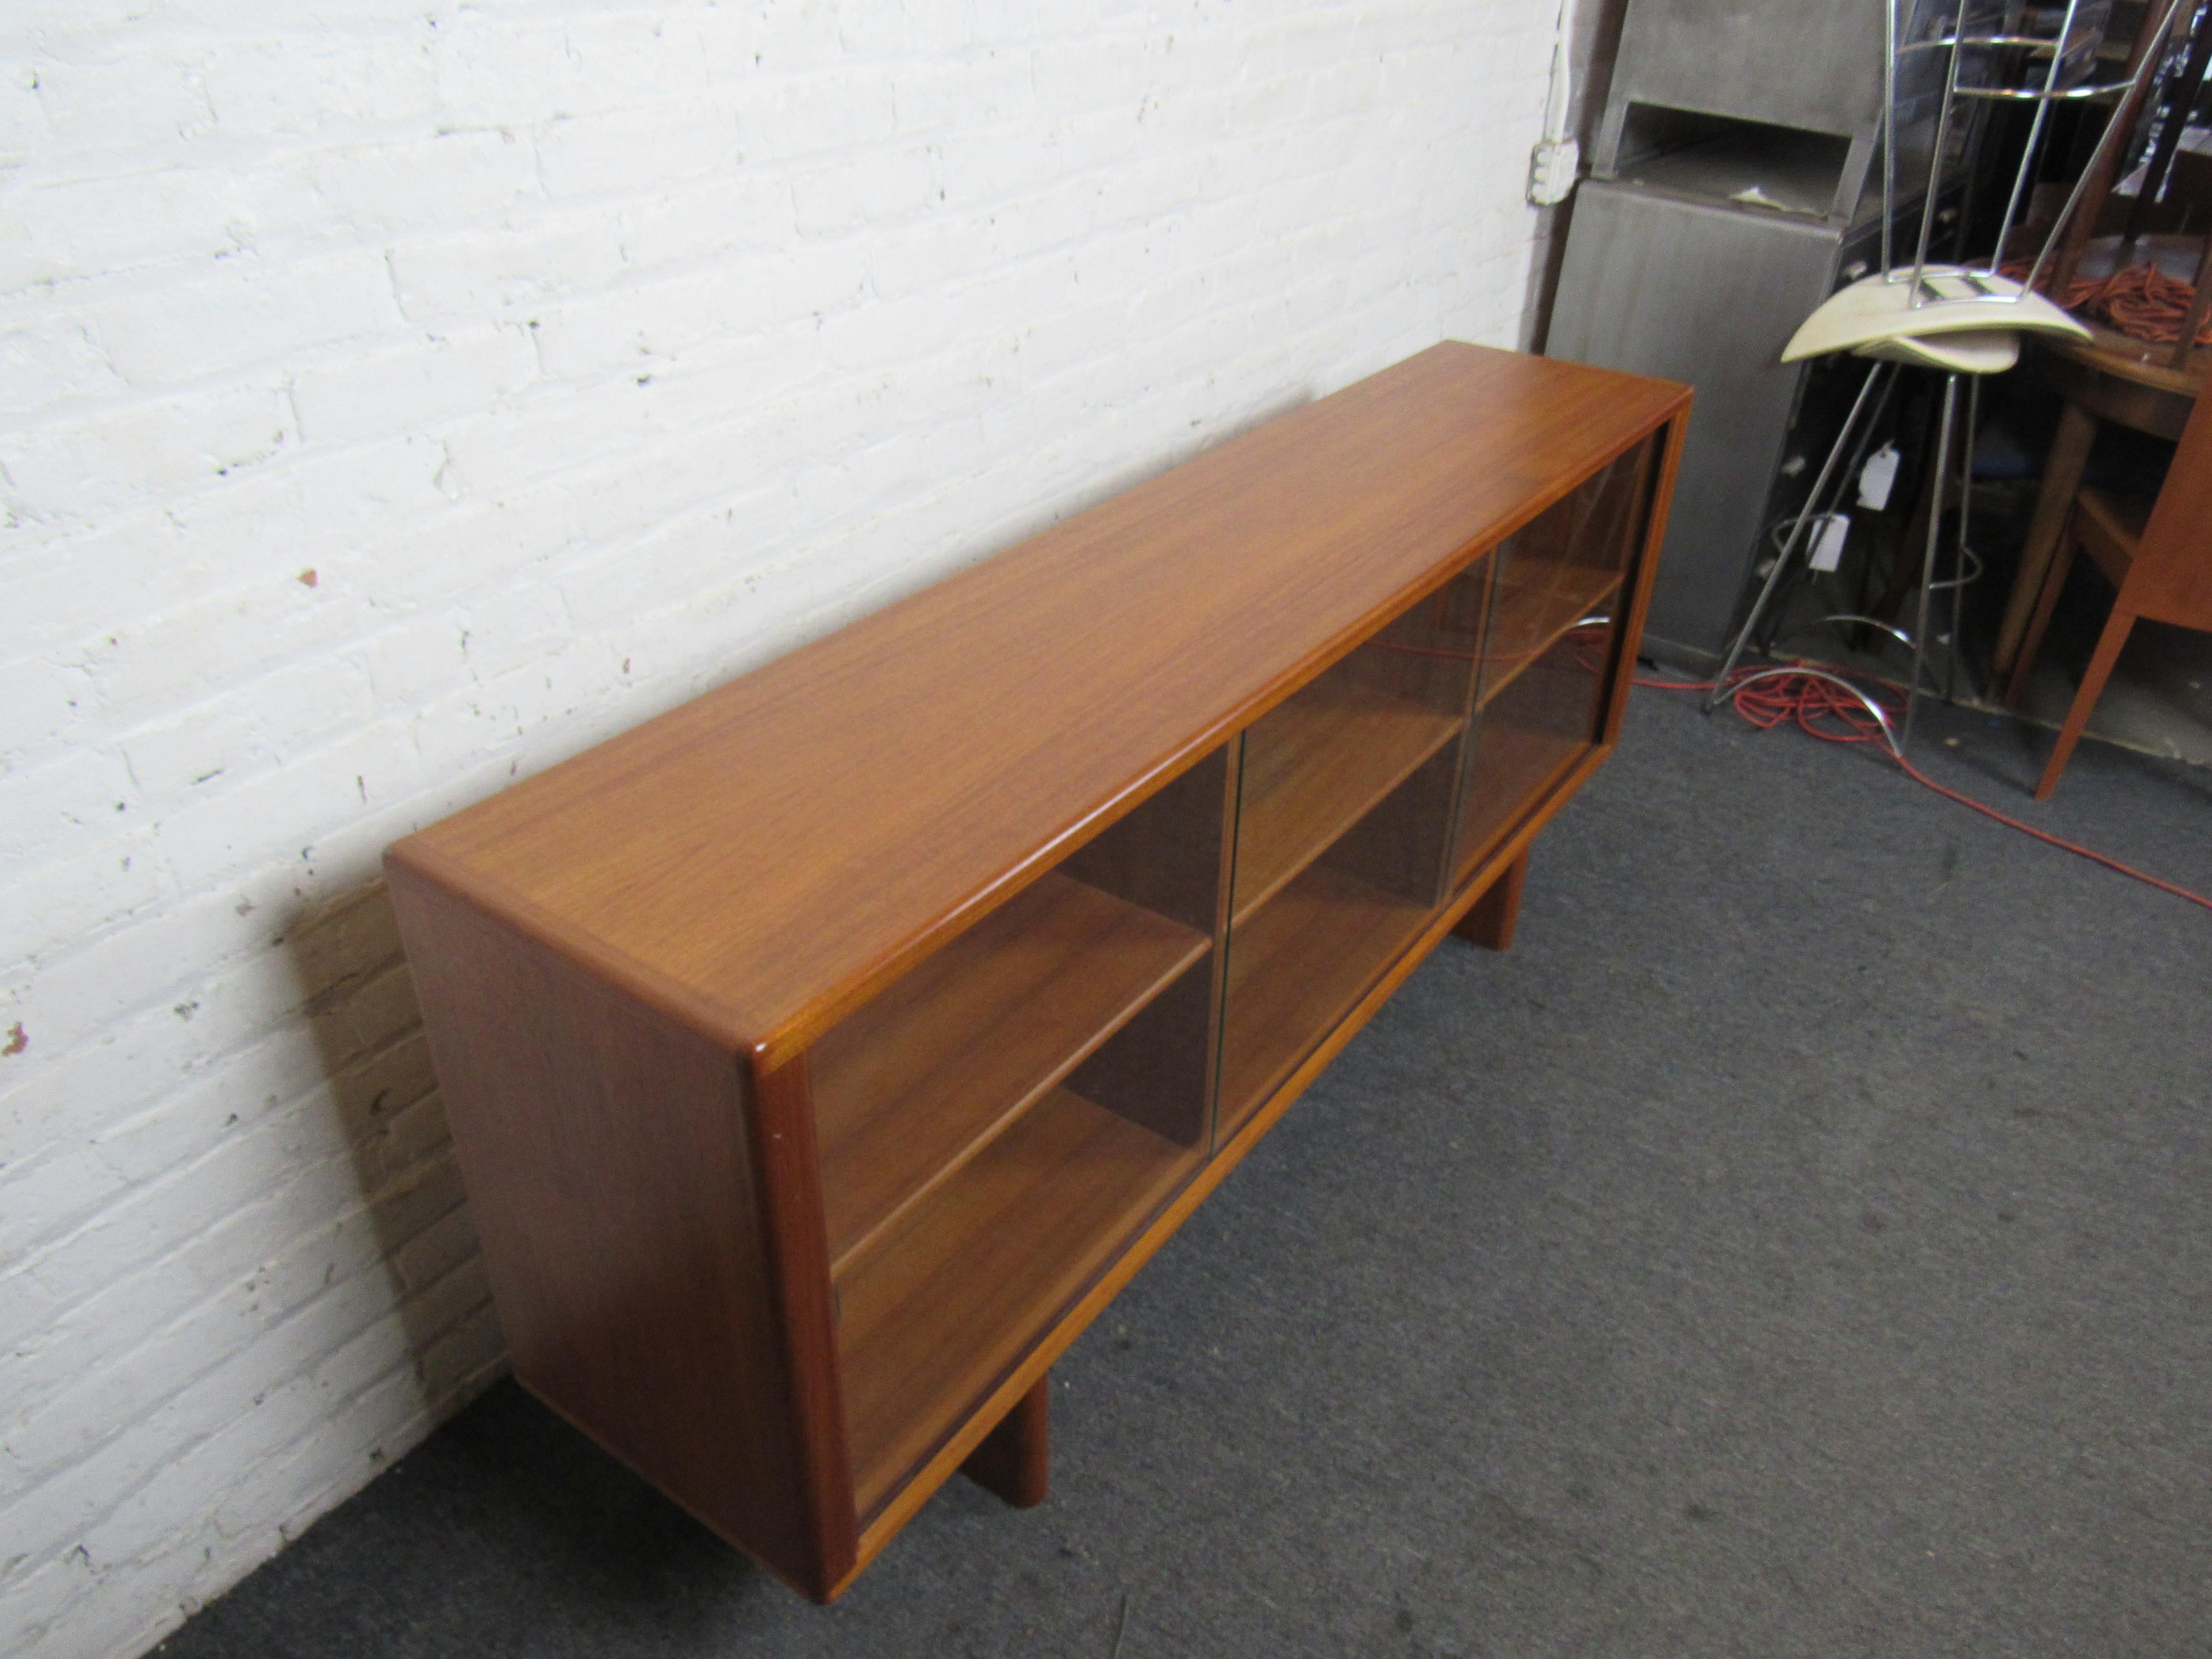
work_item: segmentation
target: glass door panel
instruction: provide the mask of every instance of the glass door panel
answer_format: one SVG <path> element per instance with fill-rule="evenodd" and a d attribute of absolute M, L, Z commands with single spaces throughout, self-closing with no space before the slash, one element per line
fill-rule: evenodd
<path fill-rule="evenodd" d="M 1455 885 L 1466 880 L 1525 809 L 1535 805 L 1600 738 L 1605 693 L 1611 681 L 1630 565 L 1646 514 L 1658 440 L 1655 436 L 1626 453 L 1514 535 L 1500 548 L 1479 666 L 1473 730 L 1464 749 L 1466 764 L 1454 861 Z"/>
<path fill-rule="evenodd" d="M 1215 1032 L 1212 1012 L 1231 750 L 1211 755 L 938 951 L 825 1034 L 809 1052 L 856 1500 L 864 1518 L 875 1511 L 1197 1168 L 1210 1140 Z"/>
<path fill-rule="evenodd" d="M 1491 574 L 1489 560 L 1419 602 L 1251 726 L 1243 736 L 1216 1141 L 1246 1122 L 1337 1024 L 1432 915 L 1443 897 L 1452 817 Z"/>
<path fill-rule="evenodd" d="M 1504 545 L 1478 698 L 1494 696 L 1520 669 L 1540 657 L 1565 632 L 1584 618 L 1612 610 L 1632 556 L 1655 440 L 1647 440 L 1584 482 L 1508 540 Z"/>
<path fill-rule="evenodd" d="M 1467 880 L 1498 839 L 1595 744 L 1615 624 L 1605 618 L 1570 631 L 1533 660 L 1524 663 L 1481 710 L 1468 747 L 1466 782 L 1455 884 Z"/>

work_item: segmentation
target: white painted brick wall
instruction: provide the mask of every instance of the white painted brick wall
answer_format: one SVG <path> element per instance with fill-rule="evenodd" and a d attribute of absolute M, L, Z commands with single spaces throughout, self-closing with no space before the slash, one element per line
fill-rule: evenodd
<path fill-rule="evenodd" d="M 0 14 L 0 1650 L 46 1658 L 135 1654 L 361 1485 L 498 1372 L 502 1353 L 377 866 L 388 841 L 1275 413 L 1449 336 L 1518 340 L 1537 219 L 1520 201 L 1557 9 L 1547 0 L 1120 0 L 1103 6 L 680 0 L 14 0 Z"/>

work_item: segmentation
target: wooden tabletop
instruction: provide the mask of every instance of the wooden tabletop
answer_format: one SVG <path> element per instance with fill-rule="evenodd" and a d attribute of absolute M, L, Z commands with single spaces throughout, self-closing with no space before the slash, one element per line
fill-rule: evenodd
<path fill-rule="evenodd" d="M 597 969 L 708 1036 L 780 1064 L 895 975 L 1291 691 L 1411 597 L 1549 505 L 1570 482 L 1651 433 L 1689 398 L 1681 386 L 1449 342 L 1223 445 L 1025 543 L 791 653 L 395 845 L 390 858 Z"/>
<path fill-rule="evenodd" d="M 2043 337 L 2038 342 L 2051 356 L 2097 373 L 2114 376 L 2153 390 L 2193 400 L 2202 387 L 2212 353 L 2194 353 L 2188 367 L 2177 368 L 2171 362 L 2173 346 L 2140 341 L 2092 319 L 2083 319 L 2093 337 L 2086 343 L 2062 337 Z"/>

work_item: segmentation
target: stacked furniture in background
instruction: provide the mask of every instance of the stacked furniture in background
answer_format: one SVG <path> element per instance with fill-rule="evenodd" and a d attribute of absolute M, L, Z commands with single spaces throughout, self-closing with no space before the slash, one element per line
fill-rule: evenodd
<path fill-rule="evenodd" d="M 2201 631 L 2212 631 L 2212 405 L 2198 398 L 2155 501 L 2112 497 L 2088 487 L 2078 491 L 2044 580 L 2007 690 L 2007 702 L 2019 702 L 2077 548 L 2087 552 L 2117 590 L 2114 604 L 2035 792 L 2038 799 L 2048 799 L 2057 784 L 2136 619 L 2144 618 Z"/>

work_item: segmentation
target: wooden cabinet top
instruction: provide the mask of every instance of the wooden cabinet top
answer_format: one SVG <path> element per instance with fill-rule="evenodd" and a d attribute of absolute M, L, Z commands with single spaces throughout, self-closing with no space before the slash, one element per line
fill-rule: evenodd
<path fill-rule="evenodd" d="M 1494 349 L 1448 343 L 1273 422 L 399 842 L 392 859 L 583 962 L 714 1039 L 779 1064 L 904 968 L 1287 694 L 1392 611 L 1550 505 L 1570 483 L 1659 427 L 1690 395 L 1680 386 Z"/>

